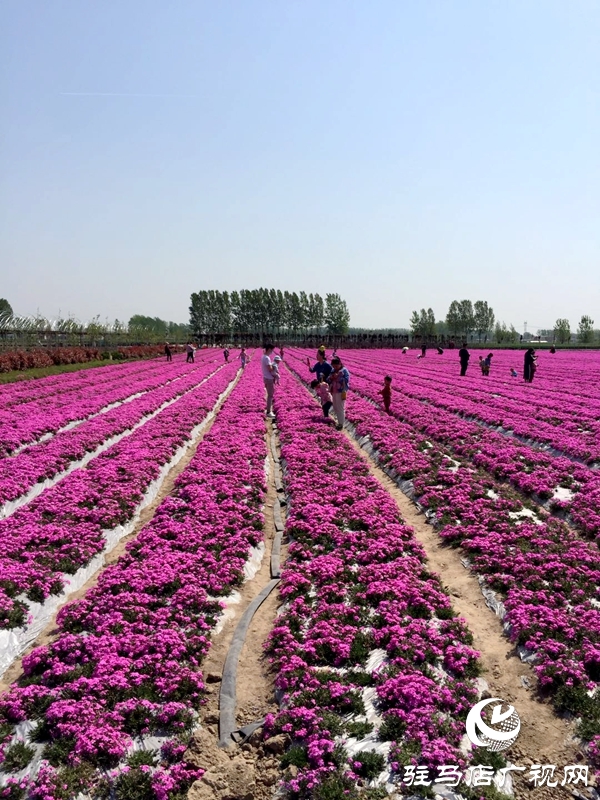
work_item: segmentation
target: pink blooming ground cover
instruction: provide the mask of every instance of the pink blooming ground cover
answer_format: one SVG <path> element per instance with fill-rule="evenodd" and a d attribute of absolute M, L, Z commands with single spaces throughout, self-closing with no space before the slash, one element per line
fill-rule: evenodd
<path fill-rule="evenodd" d="M 402 361 L 403 355 L 391 351 L 398 363 L 395 372 L 386 359 L 392 358 L 387 350 L 381 366 L 368 355 L 354 351 L 348 354 L 348 362 L 352 371 L 354 389 L 360 385 L 361 394 L 381 405 L 381 397 L 377 394 L 381 384 L 374 374 L 373 362 L 382 375 L 392 373 L 394 390 L 392 398 L 392 410 L 405 421 L 427 435 L 428 440 L 442 443 L 453 455 L 470 459 L 474 465 L 483 467 L 501 480 L 506 480 L 530 497 L 540 501 L 550 510 L 568 515 L 567 519 L 587 536 L 596 537 L 600 534 L 600 471 L 566 457 L 545 451 L 461 417 L 457 412 L 441 408 L 435 404 L 435 392 L 431 388 L 427 397 L 420 400 L 411 397 L 413 362 Z M 494 372 L 486 379 L 476 370 L 469 379 L 478 391 L 476 406 L 485 407 L 486 396 L 482 389 L 489 386 L 488 393 L 501 391 L 505 379 L 499 380 L 499 387 L 492 383 Z M 438 365 L 443 378 L 451 368 L 457 382 L 463 380 L 456 373 L 456 361 L 444 362 L 445 356 L 430 355 L 418 365 L 429 363 L 429 375 Z M 525 404 L 522 413 L 533 436 L 535 432 L 535 418 Z M 307 372 L 298 360 L 297 365 L 303 378 Z M 526 387 L 527 391 L 537 392 L 536 382 Z M 586 353 L 574 353 L 572 357 L 591 356 Z M 300 352 L 297 357 L 305 358 L 305 352 Z M 544 354 L 547 360 L 553 357 L 549 354 Z M 576 386 L 576 391 L 584 391 Z M 591 368 L 588 373 L 595 374 Z"/>
<path fill-rule="evenodd" d="M 32 379 L 0 385 L 0 410 L 4 410 L 12 406 L 39 400 L 45 397 L 53 398 L 60 394 L 76 391 L 95 385 L 100 387 L 111 382 L 127 381 L 138 375 L 151 374 L 162 363 L 158 360 L 142 362 L 124 362 L 105 365 L 101 367 L 89 368 L 76 372 L 59 374 L 38 379 Z"/>
<path fill-rule="evenodd" d="M 400 391 L 404 394 L 492 426 L 500 426 L 516 435 L 536 441 L 540 445 L 564 451 L 567 455 L 592 463 L 600 459 L 600 396 L 593 390 L 594 382 L 600 378 L 600 356 L 599 352 L 541 353 L 533 384 L 526 384 L 522 376 L 523 352 L 495 351 L 489 377 L 482 376 L 477 362 L 480 351 L 472 351 L 467 376 L 460 377 L 457 351 L 446 351 L 443 356 L 432 353 L 417 363 L 409 356 L 390 350 L 374 352 L 379 369 L 393 372 Z M 355 360 L 352 352 L 349 362 L 364 367 L 368 365 L 360 356 Z M 520 370 L 517 378 L 510 377 L 510 365 L 516 365 Z M 566 371 L 559 369 L 566 359 L 570 369 Z"/>
<path fill-rule="evenodd" d="M 189 391 L 208 377 L 218 367 L 211 361 L 206 361 L 178 375 L 170 375 L 169 381 L 164 385 L 146 390 L 141 396 L 98 415 L 76 427 L 56 434 L 52 438 L 27 447 L 12 458 L 0 459 L 0 505 L 17 499 L 25 495 L 37 484 L 53 478 L 70 467 L 73 462 L 79 461 L 113 437 L 130 430 L 147 416 L 155 412 L 164 404 Z"/>
<path fill-rule="evenodd" d="M 3 545 L 0 555 L 0 629 L 26 625 L 28 601 L 41 602 L 51 594 L 60 593 L 68 579 L 65 574 L 73 574 L 105 548 L 104 532 L 131 520 L 148 487 L 159 475 L 161 469 L 188 439 L 192 431 L 206 416 L 235 375 L 236 367 L 230 363 L 206 382 L 181 397 L 127 437 L 118 442 L 91 461 L 87 468 L 74 471 L 58 484 L 45 491 L 28 505 L 17 510 L 12 516 L 0 521 L 0 539 Z"/>
<path fill-rule="evenodd" d="M 105 377 L 103 368 L 96 369 L 97 381 L 84 383 L 71 389 L 68 383 L 58 384 L 51 395 L 29 401 L 25 399 L 17 405 L 11 405 L 0 410 L 0 457 L 6 457 L 22 446 L 36 442 L 42 437 L 54 434 L 63 427 L 96 414 L 113 403 L 121 402 L 135 394 L 156 388 L 177 377 L 185 374 L 196 365 L 187 365 L 180 358 L 178 362 L 145 362 L 143 370 L 139 364 L 125 366 L 132 369 L 118 373 L 111 371 L 110 376 Z M 215 361 L 214 354 L 202 355 L 201 364 Z M 5 392 L 10 386 L 0 388 L 0 404 L 6 402 Z"/>
<path fill-rule="evenodd" d="M 286 758 L 300 770 L 285 786 L 295 798 L 352 796 L 364 780 L 361 758 L 379 744 L 385 753 L 378 769 L 398 774 L 404 765 L 417 763 L 432 766 L 465 763 L 459 748 L 466 714 L 476 698 L 477 652 L 464 622 L 455 615 L 437 577 L 427 571 L 424 552 L 400 517 L 392 497 L 369 474 L 367 466 L 343 435 L 325 424 L 319 409 L 303 387 L 286 371 L 282 377 L 282 389 L 275 399 L 286 487 L 291 502 L 285 530 L 291 541 L 278 592 L 284 604 L 266 648 L 278 672 L 277 685 L 282 694 L 282 711 L 268 720 L 269 731 L 287 733 L 292 745 Z M 365 715 L 368 703 L 375 703 L 376 721 L 372 724 Z M 345 748 L 364 739 L 363 746 L 350 758 Z M 379 666 L 373 668 L 373 657 L 379 655 Z"/>
<path fill-rule="evenodd" d="M 102 572 L 97 584 L 84 598 L 63 608 L 58 617 L 59 636 L 52 644 L 35 649 L 23 662 L 25 676 L 0 697 L 0 759 L 9 758 L 17 724 L 28 729 L 27 739 L 42 757 L 41 768 L 21 781 L 29 798 L 51 800 L 74 797 L 80 792 L 96 792 L 122 800 L 137 798 L 178 798 L 202 772 L 182 760 L 205 691 L 200 665 L 210 646 L 210 632 L 222 608 L 221 599 L 241 584 L 250 548 L 262 540 L 266 447 L 262 377 L 258 361 L 250 365 L 224 405 L 191 462 L 177 480 L 173 494 L 162 503 L 153 519 L 128 546 L 122 558 Z M 133 753 L 134 742 L 143 752 Z"/>
<path fill-rule="evenodd" d="M 391 416 L 375 406 L 377 386 L 370 378 L 360 377 L 360 369 L 351 375 L 351 392 L 347 405 L 347 418 L 354 426 L 360 440 L 369 444 L 380 464 L 404 485 L 425 510 L 441 536 L 450 544 L 461 547 L 469 558 L 471 569 L 483 578 L 488 587 L 498 592 L 504 601 L 508 633 L 515 642 L 530 651 L 542 691 L 551 693 L 558 708 L 585 717 L 581 734 L 587 738 L 600 732 L 600 701 L 587 693 L 596 689 L 600 676 L 600 559 L 597 547 L 584 541 L 562 521 L 552 517 L 538 506 L 524 506 L 524 497 L 493 476 L 474 467 L 469 459 L 455 458 L 456 452 L 439 443 L 445 436 L 436 437 L 432 426 L 425 436 L 405 411 L 406 402 L 401 394 L 394 396 Z M 295 367 L 303 371 L 299 361 Z"/>

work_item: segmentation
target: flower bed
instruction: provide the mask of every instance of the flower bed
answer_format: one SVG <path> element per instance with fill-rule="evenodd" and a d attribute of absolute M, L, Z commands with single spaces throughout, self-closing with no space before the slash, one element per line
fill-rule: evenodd
<path fill-rule="evenodd" d="M 208 362 L 193 370 L 184 372 L 159 388 L 146 390 L 141 396 L 102 413 L 76 427 L 58 433 L 48 441 L 44 441 L 26 448 L 13 457 L 0 460 L 0 516 L 7 516 L 16 505 L 15 501 L 20 498 L 25 502 L 50 482 L 56 482 L 68 472 L 83 465 L 83 461 L 93 456 L 99 448 L 103 447 L 115 437 L 126 434 L 138 426 L 143 424 L 165 404 L 189 391 L 210 375 L 215 369 L 214 362 Z M 9 503 L 10 507 L 1 508 Z"/>
<path fill-rule="evenodd" d="M 505 620 L 510 638 L 528 651 L 542 689 L 552 693 L 556 707 L 589 717 L 582 735 L 600 732 L 600 701 L 586 693 L 596 687 L 600 678 L 600 558 L 596 548 L 584 542 L 562 522 L 551 518 L 543 511 L 524 507 L 521 498 L 511 488 L 472 468 L 471 462 L 452 458 L 446 450 L 400 419 L 405 412 L 401 403 L 390 417 L 356 394 L 370 382 L 352 375 L 354 391 L 347 404 L 347 418 L 355 427 L 357 437 L 368 442 L 376 459 L 424 509 L 443 538 L 466 551 L 472 570 L 481 576 L 486 586 L 502 595 L 506 612 Z"/>
<path fill-rule="evenodd" d="M 392 407 L 395 414 L 426 435 L 428 439 L 440 443 L 456 456 L 470 459 L 474 465 L 482 467 L 498 478 L 505 480 L 552 511 L 569 514 L 568 519 L 587 536 L 598 536 L 600 532 L 600 473 L 582 464 L 574 464 L 571 460 L 545 453 L 469 421 L 460 418 L 440 408 L 414 400 L 399 391 L 392 396 Z M 379 385 L 372 379 L 372 369 L 358 365 L 353 356 L 352 387 L 368 398 L 380 404 Z M 301 377 L 305 377 L 303 368 L 299 367 Z"/>
<path fill-rule="evenodd" d="M 0 698 L 0 732 L 3 760 L 9 759 L 18 737 L 26 735 L 36 752 L 28 755 L 29 774 L 16 772 L 14 780 L 22 780 L 30 798 L 52 800 L 75 797 L 78 792 L 111 788 L 117 800 L 175 797 L 203 772 L 181 761 L 190 729 L 194 726 L 205 690 L 200 665 L 209 647 L 210 630 L 221 610 L 220 601 L 242 582 L 249 549 L 262 540 L 266 447 L 262 381 L 258 362 L 249 366 L 222 408 L 194 458 L 178 478 L 173 494 L 162 503 L 153 520 L 128 547 L 125 555 L 101 573 L 98 583 L 84 598 L 64 608 L 58 616 L 59 637 L 51 645 L 35 649 L 24 661 L 25 677 Z"/>
<path fill-rule="evenodd" d="M 0 373 L 44 367 L 56 365 L 84 363 L 104 358 L 113 357 L 124 359 L 143 359 L 154 358 L 162 354 L 164 345 L 133 345 L 118 347 L 112 352 L 105 349 L 86 347 L 56 347 L 52 348 L 38 347 L 5 351 L 0 352 Z"/>
<path fill-rule="evenodd" d="M 74 574 L 105 548 L 107 533 L 129 522 L 134 516 L 151 484 L 159 477 L 161 470 L 189 438 L 195 426 L 206 416 L 235 374 L 235 367 L 229 364 L 207 382 L 180 398 L 129 436 L 111 447 L 91 462 L 87 469 L 74 471 L 68 477 L 7 519 L 0 520 L 0 538 L 4 545 L 0 557 L 0 628 L 20 627 L 26 623 L 28 601 L 43 602 L 49 595 L 63 592 L 66 574 Z"/>
<path fill-rule="evenodd" d="M 457 368 L 452 380 L 432 369 L 420 374 L 402 369 L 401 356 L 392 357 L 384 351 L 378 364 L 382 378 L 386 371 L 394 372 L 394 387 L 403 395 L 430 404 L 436 409 L 442 409 L 492 427 L 501 427 L 511 434 L 591 464 L 600 460 L 600 400 L 586 397 L 580 399 L 572 392 L 569 380 L 561 384 L 561 394 L 545 391 L 536 385 L 534 389 L 516 378 L 513 386 L 493 380 L 496 370 L 489 379 L 482 379 L 475 371 L 479 369 L 474 363 L 470 368 L 475 373 L 465 378 L 459 377 Z M 373 365 L 352 354 L 348 358 L 350 368 L 359 367 L 365 378 Z M 440 362 L 433 360 L 434 367 Z"/>
<path fill-rule="evenodd" d="M 111 375 L 108 381 L 93 383 L 73 391 L 62 390 L 59 384 L 54 395 L 29 402 L 24 402 L 16 409 L 12 407 L 0 411 L 0 457 L 8 455 L 24 445 L 36 442 L 42 437 L 54 434 L 62 428 L 98 413 L 114 403 L 121 402 L 135 394 L 155 388 L 188 371 L 184 364 L 174 366 L 160 363 L 152 366 L 142 372 L 136 371 L 133 378 L 129 379 L 124 375 Z"/>
<path fill-rule="evenodd" d="M 352 797 L 371 769 L 396 776 L 405 765 L 418 763 L 429 767 L 465 763 L 459 748 L 466 714 L 476 698 L 477 655 L 464 621 L 456 617 L 438 579 L 426 570 L 424 553 L 409 527 L 403 524 L 391 496 L 369 475 L 368 468 L 343 435 L 326 426 L 314 401 L 287 371 L 282 377 L 283 391 L 275 396 L 286 488 L 291 502 L 285 529 L 291 540 L 279 590 L 284 606 L 269 640 L 268 651 L 278 671 L 277 685 L 282 695 L 282 712 L 268 720 L 270 731 L 286 733 L 293 744 L 283 761 L 298 768 L 295 778 L 289 776 L 285 787 L 297 798 Z"/>

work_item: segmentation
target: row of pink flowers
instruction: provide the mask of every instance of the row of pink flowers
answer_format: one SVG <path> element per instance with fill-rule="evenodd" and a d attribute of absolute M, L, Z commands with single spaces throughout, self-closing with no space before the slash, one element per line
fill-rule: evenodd
<path fill-rule="evenodd" d="M 176 363 L 154 362 L 124 366 L 130 371 L 126 374 L 111 370 L 110 376 L 105 376 L 102 367 L 94 371 L 98 380 L 70 389 L 66 383 L 64 390 L 59 382 L 51 395 L 20 403 L 17 410 L 13 405 L 0 411 L 0 457 L 8 455 L 24 445 L 36 442 L 42 437 L 51 434 L 76 421 L 85 419 L 114 403 L 121 402 L 132 395 L 164 385 L 169 380 L 185 373 L 190 368 L 181 360 Z M 214 361 L 214 356 L 203 355 L 202 361 Z M 2 403 L 4 386 L 0 390 L 0 403 Z"/>
<path fill-rule="evenodd" d="M 47 397 L 51 398 L 60 393 L 75 391 L 94 385 L 99 386 L 106 382 L 121 380 L 127 381 L 144 372 L 155 368 L 161 362 L 155 361 L 141 363 L 133 362 L 108 363 L 101 367 L 96 367 L 70 373 L 63 373 L 33 380 L 25 380 L 2 385 L 0 389 L 0 410 L 4 410 L 9 407 L 38 400 Z"/>
<path fill-rule="evenodd" d="M 503 597 L 511 639 L 534 653 L 534 668 L 542 687 L 552 692 L 559 707 L 578 713 L 587 701 L 586 692 L 596 686 L 600 676 L 600 558 L 596 547 L 584 542 L 560 520 L 553 519 L 542 509 L 534 507 L 535 521 L 523 513 L 523 497 L 485 472 L 474 470 L 471 461 L 451 458 L 456 453 L 438 442 L 445 438 L 429 428 L 426 436 L 405 420 L 404 403 L 398 399 L 390 417 L 375 408 L 376 388 L 370 379 L 360 377 L 355 369 L 352 375 L 353 393 L 347 405 L 347 419 L 354 424 L 358 438 L 368 438 L 380 462 L 397 480 L 410 482 L 414 497 L 427 512 L 442 537 L 467 552 L 472 570 L 484 577 L 486 584 Z"/>
<path fill-rule="evenodd" d="M 158 476 L 162 467 L 188 439 L 193 428 L 202 421 L 235 374 L 235 366 L 229 365 L 218 372 L 208 381 L 177 400 L 175 404 L 164 409 L 129 436 L 116 443 L 90 462 L 87 468 L 70 473 L 65 479 L 7 518 L 0 521 L 0 535 L 3 545 L 0 555 L 0 627 L 18 627 L 26 623 L 27 600 L 41 602 L 50 595 L 62 591 L 65 581 L 64 573 L 74 573 L 105 548 L 104 532 L 131 520 L 147 489 Z"/>
<path fill-rule="evenodd" d="M 68 469 L 73 462 L 79 461 L 113 437 L 130 430 L 147 416 L 153 413 L 162 405 L 185 393 L 202 381 L 217 368 L 213 362 L 204 361 L 192 369 L 187 370 L 155 388 L 145 389 L 142 396 L 97 415 L 78 426 L 58 433 L 50 439 L 28 447 L 12 457 L 0 460 L 0 505 L 17 499 L 28 493 L 37 484 L 53 478 Z"/>
<path fill-rule="evenodd" d="M 588 394 L 594 372 L 589 364 L 584 384 L 578 370 L 572 368 L 569 374 L 555 377 L 542 383 L 535 380 L 532 387 L 519 378 L 511 380 L 508 363 L 514 354 L 498 352 L 494 354 L 490 378 L 482 380 L 476 360 L 476 352 L 472 352 L 471 363 L 466 377 L 460 377 L 457 357 L 449 362 L 449 351 L 442 357 L 433 356 L 416 364 L 395 351 L 383 351 L 374 353 L 382 377 L 388 372 L 394 376 L 393 386 L 403 395 L 494 427 L 501 427 L 515 435 L 590 463 L 600 460 L 600 398 Z M 367 363 L 353 352 L 346 357 L 347 366 L 372 369 L 373 353 Z M 595 362 L 597 374 L 600 379 L 600 360 L 596 355 Z M 581 354 L 572 354 L 570 358 L 577 360 Z M 579 395 L 581 383 L 585 394 Z M 543 358 L 552 359 L 547 353 Z"/>
<path fill-rule="evenodd" d="M 527 495 L 542 502 L 552 511 L 568 514 L 568 520 L 589 537 L 600 535 L 600 472 L 568 458 L 545 452 L 477 424 L 435 405 L 435 394 L 426 402 L 411 398 L 404 389 L 407 378 L 396 380 L 395 372 L 393 386 L 400 390 L 392 395 L 392 408 L 402 419 L 434 441 L 441 443 L 455 456 L 467 458 L 501 480 L 508 480 L 513 486 Z M 354 387 L 360 386 L 364 395 L 380 404 L 379 384 L 373 380 L 371 365 L 353 355 L 347 360 L 351 365 Z M 485 405 L 485 395 L 481 394 L 478 403 L 481 407 Z"/>
<path fill-rule="evenodd" d="M 381 724 L 379 738 L 390 742 L 387 770 L 397 774 L 406 763 L 434 765 L 465 762 L 459 748 L 464 729 L 464 719 L 477 694 L 474 678 L 478 670 L 477 654 L 464 621 L 456 616 L 438 578 L 427 571 L 424 552 L 400 517 L 393 499 L 373 477 L 344 435 L 326 425 L 316 403 L 287 371 L 282 378 L 283 389 L 275 400 L 290 506 L 285 529 L 291 540 L 279 590 L 285 604 L 268 641 L 268 652 L 278 671 L 277 685 L 283 696 L 281 712 L 268 720 L 269 730 L 287 733 L 303 766 L 285 785 L 297 797 L 311 797 L 319 785 L 334 783 L 349 790 L 359 782 L 362 751 L 348 759 L 342 745 L 352 737 L 363 740 L 372 726 L 365 719 L 365 686 L 374 689 Z M 372 654 L 383 651 L 383 662 L 375 669 L 366 668 Z M 377 741 L 371 732 L 371 745 Z"/>
<path fill-rule="evenodd" d="M 173 494 L 161 504 L 155 516 L 116 563 L 102 571 L 97 585 L 81 600 L 66 606 L 58 616 L 59 637 L 50 645 L 35 649 L 24 661 L 25 676 L 0 698 L 0 729 L 9 727 L 1 750 L 6 759 L 15 741 L 14 726 L 26 719 L 38 723 L 32 741 L 43 744 L 42 769 L 23 783 L 30 800 L 54 800 L 103 786 L 107 793 L 113 787 L 119 797 L 127 797 L 126 786 L 137 796 L 163 800 L 185 790 L 203 772 L 182 761 L 187 736 L 195 724 L 205 689 L 200 666 L 210 644 L 210 630 L 221 611 L 223 598 L 242 582 L 249 548 L 262 540 L 266 445 L 260 364 L 251 364 L 220 411 L 192 461 L 177 480 Z M 143 748 L 149 736 L 170 737 L 158 752 L 141 766 L 130 753 L 134 739 Z"/>

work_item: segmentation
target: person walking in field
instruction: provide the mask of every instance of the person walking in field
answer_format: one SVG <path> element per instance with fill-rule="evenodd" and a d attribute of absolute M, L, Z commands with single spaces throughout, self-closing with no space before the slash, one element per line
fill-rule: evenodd
<path fill-rule="evenodd" d="M 186 363 L 194 363 L 194 348 L 192 344 L 188 342 L 186 346 Z"/>
<path fill-rule="evenodd" d="M 470 357 L 470 354 L 467 348 L 467 344 L 465 341 L 459 351 L 459 358 L 461 367 L 460 374 L 461 376 L 465 376 L 467 371 Z"/>
<path fill-rule="evenodd" d="M 167 362 L 173 361 L 172 360 L 172 352 L 168 342 L 167 343 L 166 341 L 164 350 L 166 357 Z"/>
<path fill-rule="evenodd" d="M 262 374 L 267 394 L 266 415 L 270 418 L 274 418 L 276 415 L 272 412 L 272 408 L 274 389 L 274 374 L 272 358 L 273 348 L 273 344 L 265 344 L 264 353 L 261 360 Z"/>
<path fill-rule="evenodd" d="M 382 389 L 378 393 L 382 395 L 383 402 L 385 410 L 389 415 L 390 411 L 392 389 L 392 379 L 389 375 L 384 377 L 384 384 Z"/>
<path fill-rule="evenodd" d="M 524 363 L 524 378 L 525 382 L 532 383 L 535 371 L 535 352 L 534 348 L 530 348 L 525 352 Z"/>
<path fill-rule="evenodd" d="M 329 412 L 333 405 L 332 396 L 327 382 L 324 376 L 321 375 L 320 379 L 315 379 L 310 384 L 320 401 L 324 417 L 327 419 L 329 418 Z"/>
<path fill-rule="evenodd" d="M 284 358 L 284 350 L 283 346 L 280 346 L 279 353 L 280 360 L 283 360 Z"/>
<path fill-rule="evenodd" d="M 345 404 L 349 387 L 350 375 L 347 369 L 343 366 L 340 358 L 337 355 L 332 361 L 331 366 L 332 370 L 329 376 L 328 381 L 332 397 L 333 408 L 337 419 L 337 429 L 341 431 L 345 422 Z"/>
<path fill-rule="evenodd" d="M 229 362 L 229 358 L 230 352 L 228 348 L 225 348 L 223 352 L 225 363 L 227 363 Z"/>
<path fill-rule="evenodd" d="M 320 350 L 317 352 L 317 361 L 313 367 L 311 367 L 309 358 L 307 356 L 306 362 L 310 372 L 316 375 L 317 379 L 320 379 L 322 374 L 327 380 L 332 371 L 332 365 L 327 362 L 325 358 L 325 352 Z"/>
<path fill-rule="evenodd" d="M 427 348 L 427 344 L 425 343 L 424 342 L 421 346 L 421 358 L 427 357 L 426 356 Z"/>
<path fill-rule="evenodd" d="M 246 364 L 249 359 L 248 358 L 245 348 L 241 348 L 241 351 L 238 357 L 240 359 L 241 365 L 242 370 L 245 369 Z"/>

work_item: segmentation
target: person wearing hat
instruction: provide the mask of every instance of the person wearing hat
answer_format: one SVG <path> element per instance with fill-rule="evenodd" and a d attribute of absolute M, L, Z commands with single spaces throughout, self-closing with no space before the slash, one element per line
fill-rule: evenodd
<path fill-rule="evenodd" d="M 345 403 L 349 386 L 350 375 L 347 369 L 343 366 L 340 358 L 337 356 L 332 359 L 331 370 L 328 380 L 332 397 L 333 408 L 338 422 L 337 429 L 342 430 L 345 420 Z"/>
<path fill-rule="evenodd" d="M 281 363 L 281 356 L 275 356 L 273 360 L 273 374 L 274 386 L 278 386 L 280 382 L 279 364 Z"/>

